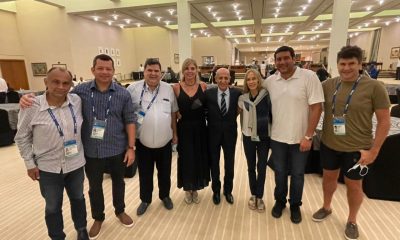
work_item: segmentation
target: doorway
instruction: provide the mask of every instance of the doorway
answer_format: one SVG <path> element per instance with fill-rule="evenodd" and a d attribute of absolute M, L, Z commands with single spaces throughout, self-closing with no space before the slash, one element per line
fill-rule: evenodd
<path fill-rule="evenodd" d="M 2 78 L 5 79 L 9 86 L 9 88 L 14 88 L 12 89 L 17 90 L 22 89 L 29 90 L 29 85 L 24 60 L 8 60 L 2 59 L 4 60 L 0 60 L 0 70 L 2 74 Z"/>

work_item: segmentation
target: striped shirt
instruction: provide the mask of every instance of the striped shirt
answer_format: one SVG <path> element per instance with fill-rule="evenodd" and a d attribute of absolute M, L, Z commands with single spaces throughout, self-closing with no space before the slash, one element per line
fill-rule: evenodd
<path fill-rule="evenodd" d="M 21 155 L 25 162 L 27 169 L 31 169 L 37 167 L 41 170 L 46 172 L 57 173 L 61 172 L 66 173 L 73 171 L 85 165 L 84 153 L 81 138 L 81 127 L 83 119 L 82 116 L 81 99 L 76 94 L 67 94 L 67 101 L 63 103 L 61 107 L 57 107 L 49 106 L 46 98 L 46 94 L 35 97 L 32 107 L 19 110 L 18 130 L 15 137 L 15 141 L 19 149 Z M 72 140 L 76 140 L 79 154 L 75 156 L 66 158 L 64 155 L 64 140 L 60 135 L 55 124 L 48 111 L 49 107 L 51 109 L 64 134 L 65 141 Z M 70 103 L 75 115 L 77 123 L 77 135 L 74 134 L 74 123 L 71 111 L 69 105 Z"/>
<path fill-rule="evenodd" d="M 135 119 L 134 110 L 129 92 L 124 88 L 113 82 L 110 86 L 108 90 L 104 92 L 100 92 L 97 87 L 94 80 L 80 84 L 71 91 L 77 94 L 82 98 L 82 114 L 84 120 L 82 126 L 82 139 L 85 151 L 85 155 L 91 158 L 105 158 L 115 156 L 125 152 L 128 144 L 126 129 L 126 125 L 134 123 Z M 91 138 L 91 134 L 93 126 L 94 118 L 98 120 L 105 120 L 107 108 L 109 106 L 109 113 L 107 117 L 106 129 L 102 140 Z M 93 93 L 93 100 L 92 97 L 92 91 Z M 111 100 L 109 100 L 111 94 Z"/>

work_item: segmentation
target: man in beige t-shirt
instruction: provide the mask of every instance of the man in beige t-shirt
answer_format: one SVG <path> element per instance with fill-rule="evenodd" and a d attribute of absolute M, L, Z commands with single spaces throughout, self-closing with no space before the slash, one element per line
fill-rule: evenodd
<path fill-rule="evenodd" d="M 340 77 L 326 80 L 323 84 L 324 96 L 325 97 L 323 131 L 321 147 L 321 159 L 323 170 L 323 188 L 324 200 L 323 207 L 313 214 L 313 220 L 318 222 L 323 220 L 332 213 L 331 206 L 332 197 L 336 189 L 340 168 L 344 173 L 348 194 L 349 212 L 345 232 L 346 239 L 357 239 L 359 235 L 356 220 L 357 214 L 363 199 L 362 183 L 363 173 L 360 169 L 374 162 L 387 135 L 390 127 L 390 118 L 389 111 L 390 103 L 387 92 L 382 82 L 376 81 L 364 75 L 359 75 L 358 71 L 362 66 L 362 50 L 356 46 L 346 46 L 338 53 L 337 62 Z M 378 122 L 374 139 L 372 133 L 372 117 L 375 113 Z M 361 166 L 355 167 L 356 163 Z"/>

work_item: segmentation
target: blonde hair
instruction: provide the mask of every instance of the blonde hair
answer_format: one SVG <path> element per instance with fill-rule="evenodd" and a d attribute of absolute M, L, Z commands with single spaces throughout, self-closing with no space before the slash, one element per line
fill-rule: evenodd
<path fill-rule="evenodd" d="M 256 69 L 249 69 L 245 74 L 244 78 L 243 89 L 243 93 L 248 93 L 249 91 L 249 89 L 247 85 L 247 79 L 249 74 L 252 73 L 254 74 L 258 81 L 257 88 L 259 91 L 261 88 L 262 78 L 258 70 Z"/>
<path fill-rule="evenodd" d="M 193 64 L 196 68 L 195 82 L 198 83 L 200 82 L 198 74 L 198 67 L 197 63 L 194 59 L 190 58 L 186 58 L 182 64 L 181 72 L 180 81 L 184 82 L 185 81 L 184 76 L 184 72 L 189 66 L 189 65 Z"/>

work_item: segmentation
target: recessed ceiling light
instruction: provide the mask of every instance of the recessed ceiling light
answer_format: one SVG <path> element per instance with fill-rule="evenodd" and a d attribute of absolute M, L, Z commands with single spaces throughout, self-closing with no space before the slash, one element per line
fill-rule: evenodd
<path fill-rule="evenodd" d="M 389 21 L 388 21 L 384 23 L 386 24 L 384 25 L 389 26 L 391 22 Z"/>
<path fill-rule="evenodd" d="M 171 14 L 169 15 L 173 15 L 175 11 L 175 9 L 170 9 L 166 10 Z"/>
<path fill-rule="evenodd" d="M 112 21 L 108 20 L 110 21 L 107 21 L 107 23 L 110 27 L 112 25 Z"/>
<path fill-rule="evenodd" d="M 137 27 L 141 27 L 141 23 L 137 23 L 136 25 Z"/>
<path fill-rule="evenodd" d="M 216 20 L 219 22 L 221 19 L 221 17 L 217 17 Z"/>
<path fill-rule="evenodd" d="M 218 12 L 212 12 L 213 17 L 216 17 L 217 13 Z"/>
<path fill-rule="evenodd" d="M 247 42 L 250 43 L 252 41 L 248 38 L 247 37 Z"/>
<path fill-rule="evenodd" d="M 232 5 L 235 11 L 239 5 L 238 3 L 236 3 L 232 4 Z"/>
<path fill-rule="evenodd" d="M 200 30 L 200 33 L 203 34 L 204 30 Z"/>
<path fill-rule="evenodd" d="M 125 27 L 123 26 L 125 25 L 121 24 L 118 26 L 122 29 Z"/>
<path fill-rule="evenodd" d="M 365 23 L 364 26 L 367 27 L 369 26 L 369 23 Z"/>
<path fill-rule="evenodd" d="M 353 35 L 358 36 L 360 34 L 357 32 Z"/>
<path fill-rule="evenodd" d="M 384 0 L 380 0 L 379 3 L 381 6 L 384 2 Z"/>
<path fill-rule="evenodd" d="M 235 11 L 237 17 L 239 14 L 240 16 L 240 12 L 242 11 L 239 10 Z"/>
<path fill-rule="evenodd" d="M 228 28 L 226 28 L 225 31 L 229 33 L 230 29 Z"/>
<path fill-rule="evenodd" d="M 279 7 L 275 9 L 276 13 L 279 13 L 280 12 L 280 8 Z"/>
<path fill-rule="evenodd" d="M 118 19 L 118 15 L 115 14 L 111 16 L 114 18 L 112 19 L 117 20 Z"/>
<path fill-rule="evenodd" d="M 400 17 L 398 18 L 396 18 L 396 22 L 400 22 Z"/>
<path fill-rule="evenodd" d="M 93 20 L 96 21 L 100 20 L 99 19 L 99 17 L 97 16 L 93 16 Z"/>
<path fill-rule="evenodd" d="M 361 26 L 359 26 L 356 28 L 360 29 L 363 27 Z"/>
<path fill-rule="evenodd" d="M 366 9 L 368 11 L 369 11 L 373 8 L 371 6 L 367 6 Z"/>
<path fill-rule="evenodd" d="M 214 6 L 207 6 L 208 12 L 212 12 L 211 11 L 213 7 Z"/>
<path fill-rule="evenodd" d="M 279 1 L 277 2 L 279 7 L 280 6 L 282 5 L 282 1 Z"/>
<path fill-rule="evenodd" d="M 198 36 L 195 34 L 194 33 L 193 38 L 196 38 Z"/>
<path fill-rule="evenodd" d="M 298 14 L 300 17 L 303 13 L 304 12 L 298 12 Z"/>
<path fill-rule="evenodd" d="M 157 17 L 156 18 L 159 23 L 162 17 L 159 16 Z"/>
<path fill-rule="evenodd" d="M 124 21 L 128 24 L 132 23 L 131 22 L 131 19 L 125 19 Z"/>
<path fill-rule="evenodd" d="M 150 11 L 147 11 L 145 12 L 148 17 L 152 17 L 150 16 L 154 13 Z"/>
<path fill-rule="evenodd" d="M 238 20 L 240 21 L 243 17 L 242 16 L 238 16 Z"/>
<path fill-rule="evenodd" d="M 171 24 L 170 23 L 170 21 L 169 22 L 168 20 L 163 22 L 167 25 Z"/>
<path fill-rule="evenodd" d="M 305 11 L 306 10 L 308 6 L 306 5 L 304 6 L 302 6 L 302 10 Z"/>
<path fill-rule="evenodd" d="M 376 23 L 380 20 L 376 19 L 372 21 L 374 22 L 375 23 Z"/>
<path fill-rule="evenodd" d="M 275 12 L 274 17 L 277 18 L 278 16 L 277 12 L 276 14 Z"/>

